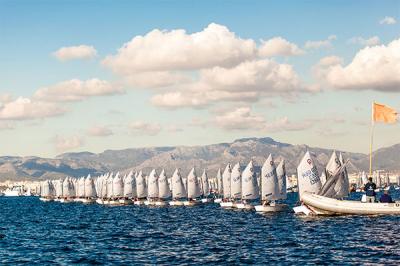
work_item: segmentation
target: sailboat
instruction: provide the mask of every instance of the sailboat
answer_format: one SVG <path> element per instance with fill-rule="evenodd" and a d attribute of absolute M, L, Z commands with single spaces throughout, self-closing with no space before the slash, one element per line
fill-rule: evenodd
<path fill-rule="evenodd" d="M 204 168 L 201 178 L 201 188 L 202 196 L 203 198 L 201 199 L 202 203 L 205 203 L 213 201 L 211 200 L 213 199 L 209 198 L 210 192 L 210 188 L 212 188 L 212 185 L 210 185 L 210 180 L 209 180 L 205 169 Z"/>
<path fill-rule="evenodd" d="M 61 201 L 63 194 L 63 183 L 61 179 L 59 180 L 54 180 L 52 181 L 55 189 L 55 196 L 54 201 Z"/>
<path fill-rule="evenodd" d="M 145 201 L 144 202 L 145 205 L 155 205 L 155 203 L 159 195 L 158 178 L 157 172 L 154 168 L 149 175 L 148 180 L 148 187 L 147 200 Z"/>
<path fill-rule="evenodd" d="M 171 197 L 171 193 L 170 188 L 168 184 L 168 179 L 165 173 L 165 170 L 163 169 L 160 174 L 158 178 L 158 198 L 155 202 L 155 205 L 158 206 L 163 206 L 167 205 L 167 204 L 166 200 Z"/>
<path fill-rule="evenodd" d="M 193 206 L 202 203 L 196 199 L 201 196 L 200 184 L 199 180 L 196 174 L 194 167 L 193 167 L 189 173 L 187 177 L 187 201 L 184 201 L 184 205 L 187 206 Z"/>
<path fill-rule="evenodd" d="M 108 187 L 107 183 L 109 175 L 111 175 L 108 173 L 104 175 L 103 175 L 98 178 L 98 197 L 96 201 L 99 204 L 107 204 L 108 202 L 108 195 L 107 191 Z"/>
<path fill-rule="evenodd" d="M 46 202 L 51 201 L 54 199 L 55 191 L 54 192 L 54 187 L 51 181 L 47 180 L 46 180 L 41 183 L 41 194 L 39 199 L 42 201 Z"/>
<path fill-rule="evenodd" d="M 136 178 L 136 185 L 137 193 L 137 197 L 134 202 L 135 205 L 142 205 L 146 199 L 147 197 L 147 189 L 146 178 L 141 170 L 139 172 Z"/>
<path fill-rule="evenodd" d="M 241 198 L 242 202 L 238 203 L 235 204 L 235 207 L 239 209 L 245 209 L 249 210 L 254 209 L 254 206 L 250 203 L 248 201 L 254 200 L 259 198 L 259 187 L 257 181 L 257 176 L 254 168 L 253 161 L 251 160 L 244 170 L 242 174 L 241 181 Z"/>
<path fill-rule="evenodd" d="M 84 203 L 94 203 L 97 196 L 94 184 L 94 181 L 90 175 L 90 173 L 85 180 L 84 178 L 85 186 L 84 195 L 84 199 L 81 201 Z"/>
<path fill-rule="evenodd" d="M 71 182 L 70 178 L 66 177 L 63 181 L 63 192 L 62 199 L 63 200 L 59 201 L 64 203 L 72 201 L 75 194 L 73 187 L 73 183 Z"/>
<path fill-rule="evenodd" d="M 267 159 L 264 163 L 261 170 L 261 198 L 262 204 L 255 206 L 256 212 L 273 212 L 282 211 L 287 206 L 283 204 L 277 204 L 276 200 L 282 199 L 283 195 L 281 195 L 281 188 L 283 191 L 283 187 L 279 188 L 285 183 L 279 181 L 278 176 L 272 154 L 270 154 Z M 286 179 L 286 175 L 281 172 L 281 177 Z M 284 167 L 284 165 L 281 166 Z M 286 184 L 285 187 L 286 190 Z"/>
<path fill-rule="evenodd" d="M 80 177 L 77 181 L 77 183 L 76 188 L 77 186 L 76 193 L 76 198 L 74 200 L 77 202 L 82 202 L 85 196 L 85 182 L 84 177 Z"/>
<path fill-rule="evenodd" d="M 232 169 L 231 174 L 231 198 L 234 202 L 233 203 L 233 207 L 236 207 L 236 203 L 240 203 L 242 194 L 241 188 L 242 190 L 242 175 L 239 162 L 238 164 L 237 162 Z"/>
<path fill-rule="evenodd" d="M 130 171 L 128 175 L 124 177 L 123 182 L 124 183 L 123 188 L 123 198 L 119 200 L 119 203 L 122 204 L 126 205 L 131 204 L 133 203 L 132 198 L 133 200 L 136 196 L 136 184 L 134 176 L 132 171 Z"/>
<path fill-rule="evenodd" d="M 220 203 L 222 202 L 223 192 L 223 178 L 221 173 L 221 169 L 219 168 L 217 172 L 216 181 L 216 190 L 215 194 L 214 203 Z"/>
<path fill-rule="evenodd" d="M 186 191 L 181 175 L 180 171 L 178 168 L 174 171 L 171 182 L 172 186 L 172 199 L 169 203 L 169 205 L 174 206 L 183 206 L 184 202 L 180 200 L 186 198 L 187 194 Z"/>
<path fill-rule="evenodd" d="M 223 195 L 223 199 L 220 203 L 220 206 L 224 208 L 232 208 L 233 206 L 233 202 L 231 199 L 231 165 L 229 162 L 222 175 L 222 179 Z"/>

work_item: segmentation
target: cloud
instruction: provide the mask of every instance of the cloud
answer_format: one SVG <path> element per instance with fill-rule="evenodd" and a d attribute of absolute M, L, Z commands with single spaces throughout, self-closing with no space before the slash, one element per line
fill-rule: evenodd
<path fill-rule="evenodd" d="M 324 67 L 320 67 L 319 73 L 324 73 L 318 77 L 318 78 L 329 86 L 333 88 L 345 90 L 373 90 L 387 92 L 400 92 L 400 39 L 396 39 L 387 45 L 382 45 L 364 48 L 359 51 L 348 65 L 344 66 L 340 63 L 334 64 Z"/>
<path fill-rule="evenodd" d="M 226 130 L 243 130 L 262 129 L 265 123 L 265 119 L 261 116 L 252 113 L 250 107 L 241 107 L 231 111 L 229 111 L 223 114 L 215 116 L 215 124 L 216 126 Z"/>
<path fill-rule="evenodd" d="M 94 126 L 90 128 L 89 128 L 87 132 L 88 135 L 91 136 L 100 137 L 104 137 L 108 136 L 113 135 L 113 131 L 110 129 L 104 126 Z"/>
<path fill-rule="evenodd" d="M 387 16 L 385 17 L 379 21 L 379 25 L 380 23 L 381 25 L 383 24 L 392 25 L 397 23 L 395 22 L 397 22 L 395 18 Z"/>
<path fill-rule="evenodd" d="M 281 37 L 276 37 L 266 41 L 262 41 L 262 43 L 260 47 L 258 52 L 261 57 L 283 56 L 295 56 L 304 54 L 305 52 L 299 48 L 296 44 L 290 42 Z"/>
<path fill-rule="evenodd" d="M 169 71 L 155 71 L 153 72 L 138 72 L 131 75 L 127 75 L 123 78 L 127 84 L 131 86 L 145 88 L 154 88 L 165 87 L 174 85 L 179 84 L 189 83 L 192 79 L 185 75 L 181 73 Z"/>
<path fill-rule="evenodd" d="M 4 103 L 0 107 L 0 120 L 27 120 L 58 116 L 62 115 L 67 111 L 54 103 L 50 103 L 32 100 L 28 98 L 19 97 L 15 100 Z"/>
<path fill-rule="evenodd" d="M 307 41 L 305 44 L 305 48 L 308 49 L 313 49 L 328 48 L 332 47 L 332 41 L 336 40 L 337 39 L 336 35 L 330 35 L 326 40 L 314 41 Z"/>
<path fill-rule="evenodd" d="M 76 79 L 61 82 L 57 84 L 51 86 L 38 89 L 34 94 L 33 98 L 42 101 L 57 102 L 65 102 L 80 101 L 89 97 L 94 96 L 112 95 L 125 93 L 121 87 L 113 85 L 107 81 L 94 78 L 89 80 L 83 81 Z"/>
<path fill-rule="evenodd" d="M 188 34 L 185 30 L 181 29 L 168 31 L 163 31 L 156 29 L 148 33 L 144 36 L 136 36 L 130 41 L 122 46 L 115 55 L 109 55 L 103 60 L 103 64 L 109 67 L 116 73 L 123 75 L 131 75 L 137 72 L 168 71 L 175 70 L 191 70 L 217 66 L 223 66 L 227 67 L 235 65 L 247 59 L 252 58 L 256 55 L 256 43 L 250 39 L 242 39 L 238 37 L 226 27 L 222 25 L 211 23 L 206 28 L 199 32 Z"/>
<path fill-rule="evenodd" d="M 65 137 L 57 135 L 54 139 L 53 141 L 57 152 L 64 152 L 68 150 L 71 150 L 82 147 L 84 144 L 84 142 L 82 138 L 78 136 L 73 136 Z"/>
<path fill-rule="evenodd" d="M 290 121 L 287 117 L 283 117 L 271 122 L 266 124 L 264 129 L 268 132 L 272 132 L 293 131 L 301 131 L 312 127 L 313 126 L 311 122 L 307 120 L 306 121 L 294 122 Z"/>
<path fill-rule="evenodd" d="M 97 54 L 97 53 L 96 49 L 92 46 L 84 45 L 78 45 L 80 46 L 75 46 L 63 47 L 53 53 L 53 54 L 58 60 L 62 61 L 66 61 L 76 59 L 87 59 L 94 58 Z"/>
<path fill-rule="evenodd" d="M 349 43 L 358 44 L 364 46 L 371 46 L 378 45 L 380 42 L 380 40 L 378 36 L 373 36 L 373 37 L 366 39 L 365 39 L 361 37 L 354 37 L 350 39 L 349 38 Z"/>
<path fill-rule="evenodd" d="M 138 121 L 131 123 L 129 126 L 131 132 L 135 135 L 139 135 L 152 136 L 156 135 L 160 132 L 162 128 L 161 128 L 160 124 L 156 123 L 150 123 L 141 121 Z"/>
<path fill-rule="evenodd" d="M 230 68 L 214 67 L 200 71 L 198 81 L 189 85 L 183 86 L 174 91 L 170 91 L 153 96 L 151 101 L 153 105 L 160 107 L 172 108 L 187 107 L 203 107 L 215 102 L 226 101 L 257 102 L 262 97 L 281 96 L 288 97 L 288 94 L 304 92 L 310 92 L 310 88 L 304 85 L 291 65 L 285 64 L 280 64 L 268 59 L 241 62 L 239 65 Z"/>

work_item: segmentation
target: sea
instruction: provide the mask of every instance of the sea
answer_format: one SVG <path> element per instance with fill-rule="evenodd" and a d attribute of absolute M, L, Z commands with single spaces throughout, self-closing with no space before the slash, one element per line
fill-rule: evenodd
<path fill-rule="evenodd" d="M 68 265 L 72 264 L 85 265 L 243 265 L 247 264 L 260 265 L 350 265 L 371 264 L 400 265 L 400 216 L 356 216 L 304 217 L 296 216 L 290 208 L 285 212 L 270 214 L 260 214 L 253 211 L 225 210 L 214 204 L 190 207 L 103 206 L 95 204 L 42 202 L 36 197 L 0 197 L 0 265 Z M 289 193 L 287 203 L 291 206 L 297 204 L 297 193 Z M 354 193 L 350 196 L 354 199 L 361 199 L 361 193 Z M 393 191 L 394 198 L 400 199 L 399 191 Z"/>

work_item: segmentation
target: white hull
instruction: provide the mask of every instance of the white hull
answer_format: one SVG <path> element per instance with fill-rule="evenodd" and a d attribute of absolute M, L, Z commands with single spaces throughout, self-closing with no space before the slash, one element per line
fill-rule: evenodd
<path fill-rule="evenodd" d="M 110 200 L 108 201 L 108 205 L 109 205 L 113 206 L 120 205 L 119 200 Z"/>
<path fill-rule="evenodd" d="M 183 204 L 185 206 L 195 206 L 201 204 L 201 202 L 197 201 L 184 201 Z"/>
<path fill-rule="evenodd" d="M 120 198 L 119 203 L 125 205 L 129 205 L 133 204 L 133 201 L 128 199 L 121 199 Z"/>
<path fill-rule="evenodd" d="M 9 197 L 14 197 L 21 196 L 21 193 L 19 191 L 11 190 L 7 190 L 4 192 L 4 196 Z"/>
<path fill-rule="evenodd" d="M 53 200 L 54 199 L 47 198 L 43 198 L 41 197 L 38 199 L 44 202 L 49 202 Z"/>
<path fill-rule="evenodd" d="M 97 200 L 96 198 L 96 203 L 99 204 L 104 204 L 104 201 L 102 199 L 98 198 Z"/>
<path fill-rule="evenodd" d="M 60 202 L 63 203 L 68 203 L 74 201 L 71 199 L 62 198 L 61 200 L 60 198 Z"/>
<path fill-rule="evenodd" d="M 359 201 L 339 200 L 308 193 L 304 193 L 302 196 L 303 203 L 317 215 L 341 215 L 345 214 L 362 215 L 375 215 L 396 214 L 400 214 L 400 203 L 364 203 Z"/>
<path fill-rule="evenodd" d="M 235 203 L 233 207 L 239 209 L 246 210 L 250 210 L 254 209 L 254 206 L 250 204 L 240 203 Z"/>
<path fill-rule="evenodd" d="M 155 204 L 155 206 L 166 206 L 167 204 L 167 202 L 163 201 L 156 201 Z"/>
<path fill-rule="evenodd" d="M 170 201 L 169 204 L 171 206 L 184 206 L 184 202 L 182 201 Z"/>
<path fill-rule="evenodd" d="M 287 207 L 287 205 L 285 204 L 277 204 L 273 205 L 259 205 L 255 206 L 256 213 L 257 212 L 279 212 L 284 211 Z"/>
<path fill-rule="evenodd" d="M 221 203 L 222 201 L 222 199 L 220 198 L 216 198 L 215 200 L 214 198 L 214 203 Z"/>
<path fill-rule="evenodd" d="M 95 200 L 93 199 L 82 199 L 82 203 L 87 204 L 95 203 Z"/>
<path fill-rule="evenodd" d="M 220 202 L 220 206 L 223 208 L 233 208 L 233 202 Z"/>
<path fill-rule="evenodd" d="M 139 200 L 135 200 L 137 201 L 134 201 L 134 205 L 143 205 L 144 203 L 144 201 Z"/>
<path fill-rule="evenodd" d="M 200 202 L 205 203 L 210 203 L 214 201 L 210 198 L 204 198 L 200 200 L 202 201 Z"/>

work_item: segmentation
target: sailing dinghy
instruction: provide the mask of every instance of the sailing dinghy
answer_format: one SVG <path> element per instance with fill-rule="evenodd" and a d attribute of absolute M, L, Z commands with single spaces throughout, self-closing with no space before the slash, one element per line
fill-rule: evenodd
<path fill-rule="evenodd" d="M 155 206 L 165 206 L 167 205 L 167 201 L 166 200 L 171 197 L 171 193 L 170 188 L 168 184 L 168 179 L 165 173 L 165 170 L 163 169 L 160 174 L 158 178 L 158 198 L 155 202 Z"/>
<path fill-rule="evenodd" d="M 123 198 L 119 200 L 119 203 L 125 205 L 133 204 L 133 203 L 132 199 L 136 197 L 136 185 L 134 176 L 132 171 L 128 172 L 130 173 L 123 179 L 124 186 L 123 184 Z"/>
<path fill-rule="evenodd" d="M 213 201 L 211 200 L 213 199 L 209 198 L 210 192 L 210 184 L 208 177 L 208 176 L 205 169 L 204 168 L 201 178 L 201 192 L 203 197 L 201 200 L 202 203 L 207 203 Z"/>
<path fill-rule="evenodd" d="M 219 168 L 217 172 L 216 183 L 216 194 L 214 199 L 214 203 L 220 203 L 222 202 L 223 192 L 223 178 L 221 173 L 221 169 Z"/>
<path fill-rule="evenodd" d="M 232 172 L 230 163 L 228 163 L 222 175 L 222 180 L 223 194 L 223 198 L 221 202 L 220 201 L 220 206 L 224 208 L 232 208 L 233 206 L 233 202 L 231 199 L 231 172 Z"/>
<path fill-rule="evenodd" d="M 147 200 L 145 201 L 144 202 L 145 205 L 155 205 L 155 203 L 159 195 L 158 178 L 158 177 L 157 173 L 155 169 L 153 169 L 150 174 L 148 178 L 148 189 Z"/>
<path fill-rule="evenodd" d="M 181 199 L 185 198 L 187 194 L 186 191 L 181 175 L 180 171 L 178 168 L 174 171 L 171 182 L 172 186 L 172 199 L 169 203 L 169 205 L 174 206 L 183 206 L 184 204 L 182 200 L 181 202 Z"/>
<path fill-rule="evenodd" d="M 137 175 L 136 180 L 137 198 L 135 199 L 134 204 L 137 205 L 142 205 L 147 197 L 147 188 L 146 179 L 141 170 Z"/>
<path fill-rule="evenodd" d="M 194 166 L 189 173 L 187 179 L 187 201 L 184 201 L 184 206 L 193 206 L 198 204 L 202 202 L 196 200 L 201 196 L 200 183 L 196 173 Z"/>
<path fill-rule="evenodd" d="M 257 181 L 257 177 L 255 171 L 253 163 L 253 161 L 250 161 L 248 165 L 246 167 L 242 174 L 241 181 L 241 198 L 242 202 L 238 203 L 235 204 L 235 207 L 239 209 L 243 209 L 248 210 L 254 209 L 254 206 L 251 204 L 247 202 L 250 200 L 254 200 L 259 198 L 259 190 Z"/>

